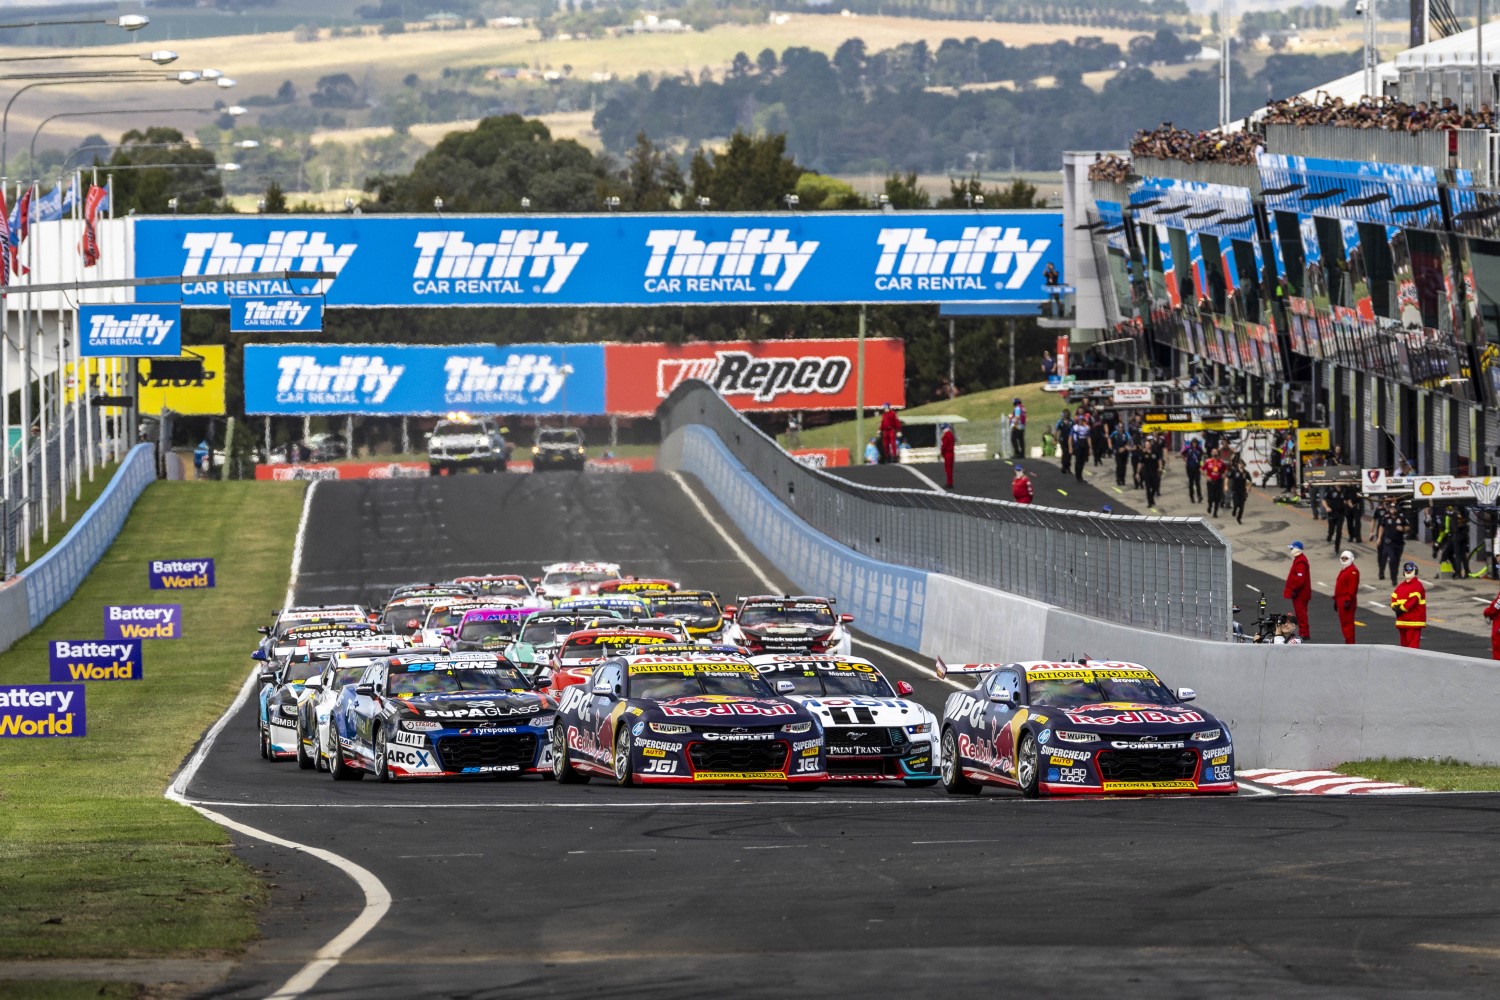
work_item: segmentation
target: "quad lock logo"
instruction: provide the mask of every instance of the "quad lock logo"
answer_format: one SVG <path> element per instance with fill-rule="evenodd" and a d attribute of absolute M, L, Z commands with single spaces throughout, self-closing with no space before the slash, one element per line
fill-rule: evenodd
<path fill-rule="evenodd" d="M 222 275 L 295 270 L 340 273 L 358 248 L 356 243 L 336 244 L 330 243 L 326 232 L 299 230 L 271 231 L 264 243 L 237 243 L 230 232 L 192 232 L 184 235 L 182 247 L 188 253 L 181 272 L 182 276 L 210 279 Z M 311 289 L 293 290 L 285 279 L 204 280 L 182 283 L 184 296 L 227 294 L 232 296 L 318 294 L 326 292 L 335 279 L 316 280 Z"/>
<path fill-rule="evenodd" d="M 559 240 L 556 230 L 502 229 L 493 242 L 470 242 L 463 231 L 427 231 L 417 234 L 414 243 L 419 255 L 412 273 L 412 292 L 417 295 L 445 294 L 514 295 L 529 293 L 553 294 L 561 289 L 589 246 L 586 242 L 569 243 Z M 535 279 L 528 289 L 525 279 Z"/>
<path fill-rule="evenodd" d="M 929 237 L 925 228 L 882 228 L 877 238 L 881 253 L 876 269 L 875 288 L 884 291 L 930 290 L 934 291 L 1008 289 L 1021 289 L 1051 244 L 1049 239 L 1026 240 L 1019 228 L 969 226 L 964 228 L 960 238 L 939 240 Z"/>

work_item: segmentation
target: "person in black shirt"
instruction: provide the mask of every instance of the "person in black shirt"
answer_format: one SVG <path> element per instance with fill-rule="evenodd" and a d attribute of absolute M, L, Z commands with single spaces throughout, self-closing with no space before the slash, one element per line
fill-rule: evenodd
<path fill-rule="evenodd" d="M 1363 544 L 1362 537 L 1364 506 L 1363 498 L 1357 486 L 1347 486 L 1343 490 L 1348 541 L 1352 544 Z"/>
<path fill-rule="evenodd" d="M 1341 548 L 1345 521 L 1345 508 L 1344 499 L 1340 491 L 1332 489 L 1324 489 L 1322 493 L 1321 508 L 1328 524 L 1327 539 L 1336 551 Z"/>
<path fill-rule="evenodd" d="M 1408 526 L 1406 519 L 1394 503 L 1387 501 L 1382 506 L 1376 518 L 1376 532 L 1374 540 L 1376 545 L 1380 579 L 1385 579 L 1387 566 L 1390 571 L 1390 579 L 1394 582 L 1399 581 L 1399 568 L 1401 564 Z"/>
<path fill-rule="evenodd" d="M 1140 477 L 1146 493 L 1146 504 L 1148 508 L 1153 507 L 1159 490 L 1164 456 L 1164 447 L 1158 439 L 1151 437 L 1141 452 L 1140 463 Z"/>
<path fill-rule="evenodd" d="M 1251 475 L 1242 458 L 1236 456 L 1232 461 L 1226 476 L 1231 501 L 1232 515 L 1237 523 L 1243 523 L 1243 517 Z"/>

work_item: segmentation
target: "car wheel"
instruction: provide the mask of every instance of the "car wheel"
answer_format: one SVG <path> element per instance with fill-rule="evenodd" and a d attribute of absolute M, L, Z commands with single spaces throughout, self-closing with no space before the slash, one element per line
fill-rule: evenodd
<path fill-rule="evenodd" d="M 260 754 L 263 759 L 271 760 L 270 740 L 268 727 L 262 727 L 261 731 L 260 748 Z"/>
<path fill-rule="evenodd" d="M 1016 758 L 1016 779 L 1023 797 L 1036 798 L 1039 794 L 1039 756 L 1039 748 L 1034 735 L 1028 732 L 1023 734 Z"/>
<path fill-rule="evenodd" d="M 553 775 L 559 784 L 587 784 L 591 776 L 578 771 L 572 764 L 566 741 L 566 733 L 563 725 L 559 724 L 554 728 L 553 741 Z"/>
<path fill-rule="evenodd" d="M 941 780 L 947 792 L 954 795 L 978 795 L 982 790 L 980 785 L 972 781 L 964 775 L 957 749 L 956 736 L 951 728 L 946 728 L 942 735 L 942 753 Z"/>
<path fill-rule="evenodd" d="M 304 743 L 304 736 L 300 725 L 297 730 L 297 762 L 299 769 L 306 770 L 314 768 L 315 763 L 311 755 L 307 753 Z"/>
<path fill-rule="evenodd" d="M 364 770 L 349 767 L 344 761 L 341 748 L 338 744 L 337 734 L 332 732 L 331 736 L 334 743 L 329 759 L 329 772 L 334 781 L 362 780 L 364 776 Z"/>
<path fill-rule="evenodd" d="M 435 465 L 429 465 L 429 475 L 435 477 L 440 475 L 440 467 Z"/>
<path fill-rule="evenodd" d="M 374 771 L 377 778 L 383 782 L 388 782 L 391 776 L 388 769 L 387 746 L 387 738 L 383 730 L 379 730 L 374 741 Z"/>
<path fill-rule="evenodd" d="M 613 764 L 614 778 L 617 785 L 628 786 L 633 783 L 633 770 L 631 760 L 632 751 L 630 734 L 628 729 L 623 727 L 616 733 L 613 755 Z"/>

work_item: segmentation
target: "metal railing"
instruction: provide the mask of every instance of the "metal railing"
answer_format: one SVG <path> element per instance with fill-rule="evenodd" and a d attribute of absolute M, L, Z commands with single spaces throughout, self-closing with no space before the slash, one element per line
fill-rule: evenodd
<path fill-rule="evenodd" d="M 695 380 L 681 383 L 656 411 L 664 438 L 687 425 L 701 425 L 714 432 L 748 471 L 810 526 L 854 550 L 877 560 L 944 574 L 1099 619 L 1175 635 L 1224 640 L 1231 631 L 1231 552 L 1225 539 L 1209 523 L 1197 518 L 1137 517 L 1087 513 L 917 490 L 867 487 L 800 464 L 730 406 L 707 383 Z"/>

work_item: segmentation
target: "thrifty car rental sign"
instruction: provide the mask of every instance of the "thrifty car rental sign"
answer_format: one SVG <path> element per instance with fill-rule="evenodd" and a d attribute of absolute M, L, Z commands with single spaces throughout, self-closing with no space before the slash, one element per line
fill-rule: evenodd
<path fill-rule="evenodd" d="M 532 216 L 173 217 L 135 220 L 135 276 L 188 278 L 181 286 L 144 286 L 136 292 L 140 302 L 181 301 L 184 306 L 223 307 L 240 298 L 321 294 L 332 307 L 443 306 L 646 306 L 670 304 L 895 303 L 1046 301 L 1042 275 L 1049 261 L 1061 269 L 1061 214 L 1047 211 L 988 212 Z M 329 272 L 331 280 L 221 279 L 221 275 L 290 270 Z"/>

